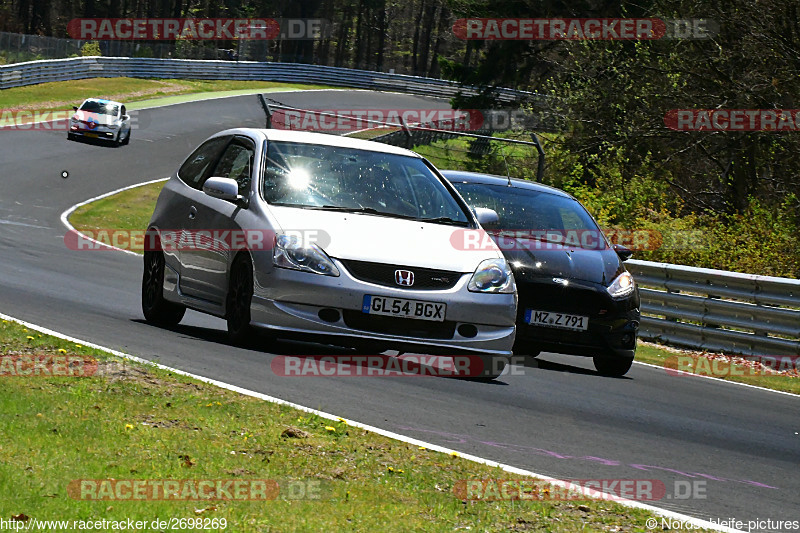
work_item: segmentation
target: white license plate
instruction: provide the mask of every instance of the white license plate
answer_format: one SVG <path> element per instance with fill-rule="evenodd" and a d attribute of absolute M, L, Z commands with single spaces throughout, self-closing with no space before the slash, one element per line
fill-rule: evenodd
<path fill-rule="evenodd" d="M 365 295 L 363 301 L 362 308 L 362 312 L 369 314 L 434 321 L 444 321 L 446 313 L 446 304 L 444 303 L 388 297 L 369 295 Z"/>
<path fill-rule="evenodd" d="M 550 311 L 543 311 L 527 309 L 525 313 L 525 322 L 531 325 L 576 330 L 587 330 L 589 319 L 587 316 L 575 315 Z"/>

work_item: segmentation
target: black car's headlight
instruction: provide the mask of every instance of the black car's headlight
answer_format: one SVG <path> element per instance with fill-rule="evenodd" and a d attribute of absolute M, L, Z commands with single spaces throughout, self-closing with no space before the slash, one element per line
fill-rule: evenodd
<path fill-rule="evenodd" d="M 487 259 L 481 262 L 469 281 L 468 288 L 469 292 L 511 293 L 515 293 L 515 284 L 512 272 L 506 260 L 501 258 Z"/>
<path fill-rule="evenodd" d="M 273 251 L 273 262 L 276 266 L 330 276 L 339 276 L 340 273 L 332 261 L 322 249 L 315 244 L 303 244 L 298 237 L 278 233 Z"/>
<path fill-rule="evenodd" d="M 606 289 L 613 299 L 620 299 L 631 295 L 635 289 L 635 282 L 631 274 L 626 271 L 619 275 Z"/>

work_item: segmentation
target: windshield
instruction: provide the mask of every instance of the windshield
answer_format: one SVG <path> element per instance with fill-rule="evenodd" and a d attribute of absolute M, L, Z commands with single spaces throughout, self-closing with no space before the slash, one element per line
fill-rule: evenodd
<path fill-rule="evenodd" d="M 562 243 L 589 249 L 606 249 L 606 241 L 594 220 L 578 201 L 568 197 L 514 186 L 454 182 L 453 184 L 470 206 L 490 208 L 498 212 L 499 222 L 485 229 L 490 233 L 515 236 L 528 239 L 532 238 L 546 242 Z"/>
<path fill-rule="evenodd" d="M 94 101 L 90 100 L 83 103 L 79 110 L 94 113 L 115 116 L 118 114 L 119 105 L 106 102 Z"/>
<path fill-rule="evenodd" d="M 312 209 L 349 211 L 467 226 L 470 222 L 467 215 L 456 200 L 435 174 L 419 158 L 340 147 L 290 142 L 273 141 L 268 143 L 267 159 L 262 182 L 263 197 L 271 204 L 284 205 Z"/>

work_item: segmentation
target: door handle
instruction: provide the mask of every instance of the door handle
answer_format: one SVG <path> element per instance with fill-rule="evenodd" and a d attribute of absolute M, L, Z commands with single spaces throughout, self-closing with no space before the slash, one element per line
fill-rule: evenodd
<path fill-rule="evenodd" d="M 197 209 L 195 206 L 191 206 L 189 210 L 189 214 L 188 217 L 190 220 L 194 220 L 196 217 L 197 213 Z"/>

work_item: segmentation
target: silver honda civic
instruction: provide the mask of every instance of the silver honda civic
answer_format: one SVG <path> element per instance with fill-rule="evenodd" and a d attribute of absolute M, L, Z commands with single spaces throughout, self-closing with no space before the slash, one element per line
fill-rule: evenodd
<path fill-rule="evenodd" d="M 262 129 L 232 129 L 216 134 L 201 144 L 184 162 L 162 190 L 148 228 L 142 287 L 142 308 L 148 322 L 169 327 L 180 322 L 187 308 L 226 318 L 229 335 L 237 344 L 250 341 L 255 327 L 280 336 L 383 351 L 389 349 L 430 354 L 472 354 L 480 357 L 488 375 L 497 376 L 504 366 L 514 343 L 517 299 L 513 275 L 501 252 L 493 246 L 464 249 L 453 235 L 465 231 L 482 231 L 479 224 L 497 221 L 497 213 L 486 208 L 473 211 L 430 163 L 412 151 L 373 142 L 316 133 Z"/>

